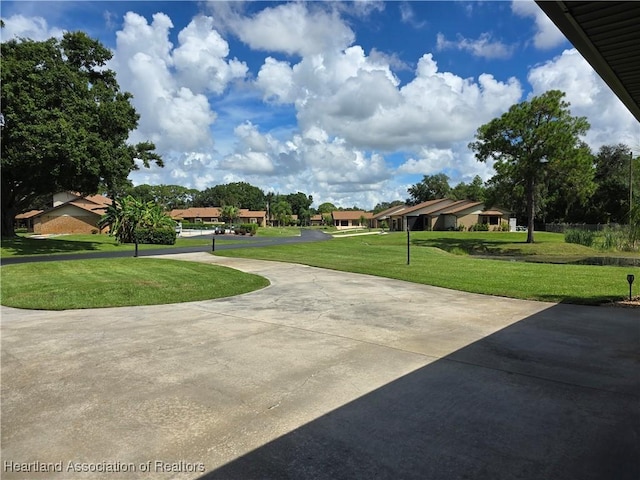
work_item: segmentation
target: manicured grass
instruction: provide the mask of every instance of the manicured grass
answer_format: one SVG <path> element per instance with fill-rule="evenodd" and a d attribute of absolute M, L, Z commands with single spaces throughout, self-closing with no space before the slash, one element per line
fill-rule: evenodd
<path fill-rule="evenodd" d="M 291 262 L 338 270 L 386 277 L 471 292 L 524 299 L 585 304 L 598 304 L 620 299 L 628 295 L 627 274 L 634 273 L 640 278 L 637 268 L 531 263 L 511 261 L 479 259 L 469 255 L 455 255 L 433 245 L 438 245 L 465 250 L 485 249 L 496 254 L 549 254 L 565 255 L 579 251 L 586 256 L 594 255 L 594 250 L 578 245 L 564 244 L 562 234 L 538 234 L 539 244 L 525 245 L 526 234 L 490 232 L 452 232 L 443 236 L 443 232 L 411 232 L 410 265 L 407 265 L 406 233 L 339 238 L 325 242 L 219 251 L 217 255 Z"/>
<path fill-rule="evenodd" d="M 0 250 L 0 257 L 4 258 L 21 256 L 44 255 L 75 253 L 123 251 L 134 251 L 134 244 L 118 244 L 115 238 L 107 235 L 62 235 L 62 236 L 40 239 L 27 236 L 19 236 L 15 238 L 2 238 L 2 244 Z M 211 239 L 178 238 L 175 245 L 139 245 L 139 250 L 146 250 L 186 246 L 211 245 Z"/>
<path fill-rule="evenodd" d="M 32 263 L 4 266 L 0 269 L 1 281 L 1 305 L 20 308 L 57 310 L 178 303 L 226 297 L 253 291 L 269 285 L 268 279 L 221 266 L 173 260 L 142 258 L 124 258 Z"/>
<path fill-rule="evenodd" d="M 341 230 L 331 232 L 331 235 L 335 237 L 345 236 L 357 234 L 370 234 L 379 233 L 383 231 L 380 229 L 371 229 L 361 228 L 363 229 Z"/>
<path fill-rule="evenodd" d="M 300 236 L 300 227 L 259 227 L 256 233 L 256 236 L 263 237 L 285 237 Z"/>

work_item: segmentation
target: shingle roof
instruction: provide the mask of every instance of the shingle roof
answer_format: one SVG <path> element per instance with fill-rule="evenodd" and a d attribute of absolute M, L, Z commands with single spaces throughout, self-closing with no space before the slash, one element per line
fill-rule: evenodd
<path fill-rule="evenodd" d="M 20 219 L 26 219 L 31 218 L 38 215 L 44 211 L 41 210 L 29 210 L 31 211 L 24 212 L 19 214 L 15 216 L 15 219 L 19 220 Z"/>
<path fill-rule="evenodd" d="M 409 207 L 406 205 L 397 205 L 389 208 L 377 213 L 377 214 L 373 215 L 373 218 L 378 219 L 385 218 L 393 214 L 398 213 L 404 210 Z"/>
<path fill-rule="evenodd" d="M 451 204 L 455 202 L 450 199 L 444 198 L 442 199 L 437 199 L 426 201 L 414 206 L 410 207 L 402 212 L 403 216 L 404 215 L 415 212 L 419 210 L 425 210 L 420 214 L 430 214 L 436 212 L 442 208 Z"/>
<path fill-rule="evenodd" d="M 331 213 L 334 220 L 357 220 L 363 217 L 367 219 L 373 218 L 373 214 L 371 212 L 359 211 L 335 211 Z"/>
<path fill-rule="evenodd" d="M 170 212 L 170 217 L 175 219 L 176 218 L 220 218 L 222 209 L 219 207 L 191 207 L 186 209 L 175 209 Z M 256 217 L 266 217 L 266 211 L 254 211 L 246 209 L 240 209 L 239 214 L 239 218 Z"/>
<path fill-rule="evenodd" d="M 445 209 L 439 212 L 441 214 L 454 214 L 459 213 L 468 209 L 477 207 L 484 204 L 481 202 L 476 202 L 468 200 L 462 200 L 450 205 Z"/>
<path fill-rule="evenodd" d="M 503 216 L 505 213 L 511 213 L 507 211 L 493 210 L 486 210 L 488 211 L 482 211 L 481 214 L 482 215 Z"/>
<path fill-rule="evenodd" d="M 211 218 L 220 216 L 220 208 L 216 207 L 192 207 L 185 209 L 173 209 L 170 213 L 171 218 Z"/>

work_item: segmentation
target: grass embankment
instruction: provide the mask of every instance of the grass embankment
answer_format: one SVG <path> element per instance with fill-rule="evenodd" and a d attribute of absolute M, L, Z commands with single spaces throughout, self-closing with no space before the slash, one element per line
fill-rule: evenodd
<path fill-rule="evenodd" d="M 531 300 L 585 304 L 599 304 L 623 298 L 629 292 L 625 276 L 635 270 L 638 278 L 637 268 L 515 262 L 481 259 L 468 255 L 457 255 L 449 252 L 499 255 L 594 256 L 598 252 L 584 246 L 565 243 L 561 234 L 538 233 L 536 245 L 525 244 L 526 234 L 491 232 L 411 232 L 410 265 L 407 265 L 407 252 L 406 233 L 398 233 L 334 239 L 326 242 L 220 251 L 216 255 L 292 262 L 343 271 L 368 274 L 471 292 Z"/>
<path fill-rule="evenodd" d="M 173 260 L 135 258 L 115 259 L 81 260 L 68 262 L 43 262 L 4 266 L 0 269 L 1 279 L 1 304 L 19 308 L 55 310 L 165 304 L 220 298 L 241 294 L 262 288 L 270 284 L 265 278 L 221 266 Z"/>

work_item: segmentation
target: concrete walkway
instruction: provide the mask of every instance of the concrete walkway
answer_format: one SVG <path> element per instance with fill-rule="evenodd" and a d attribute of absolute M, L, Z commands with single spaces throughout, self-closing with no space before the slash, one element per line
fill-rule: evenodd
<path fill-rule="evenodd" d="M 266 276 L 273 284 L 260 291 L 227 299 L 149 307 L 133 307 L 52 312 L 2 308 L 2 459 L 1 478 L 56 479 L 324 478 L 329 479 L 640 479 L 640 320 L 637 310 L 538 303 L 477 295 L 380 278 L 272 262 L 216 257 L 201 252 L 166 257 L 215 263 Z"/>

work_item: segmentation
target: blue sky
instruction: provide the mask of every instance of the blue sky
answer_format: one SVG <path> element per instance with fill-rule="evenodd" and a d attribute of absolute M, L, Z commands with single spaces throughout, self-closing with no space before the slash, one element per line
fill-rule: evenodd
<path fill-rule="evenodd" d="M 467 147 L 478 127 L 520 102 L 555 87 L 566 92 L 575 115 L 585 115 L 593 126 L 585 139 L 594 150 L 605 144 L 624 143 L 638 150 L 640 132 L 638 123 L 533 2 L 278 2 L 54 2 L 2 1 L 3 40 L 16 36 L 42 40 L 69 30 L 83 30 L 114 51 L 109 67 L 116 71 L 120 86 L 134 95 L 133 103 L 141 116 L 139 127 L 131 136 L 131 141 L 152 140 L 165 160 L 165 168 L 144 169 L 130 175 L 133 183 L 176 184 L 202 189 L 222 183 L 246 181 L 267 191 L 312 193 L 316 205 L 325 202 L 369 209 L 379 202 L 408 198 L 407 188 L 427 175 L 444 172 L 450 176 L 452 185 L 479 175 L 486 181 L 494 173 L 491 165 L 477 162 Z"/>

